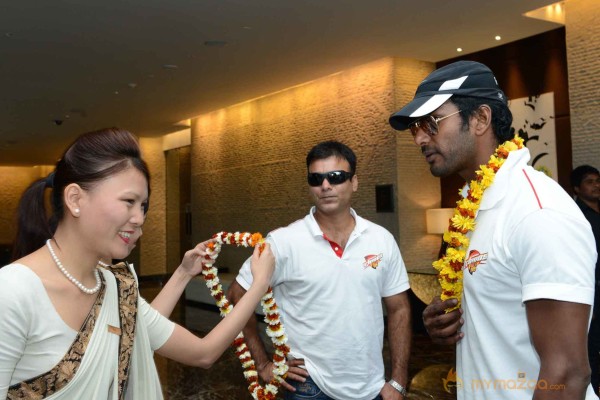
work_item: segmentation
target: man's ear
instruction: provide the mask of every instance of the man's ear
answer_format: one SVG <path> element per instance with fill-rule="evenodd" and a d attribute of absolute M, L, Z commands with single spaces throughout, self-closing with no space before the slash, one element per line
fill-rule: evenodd
<path fill-rule="evenodd" d="M 358 178 L 356 174 L 352 177 L 352 182 L 353 192 L 356 192 L 358 188 Z"/>
<path fill-rule="evenodd" d="M 81 209 L 80 205 L 85 192 L 77 183 L 73 183 L 66 186 L 64 190 L 64 198 L 65 212 L 70 212 L 72 216 L 78 218 L 81 214 Z"/>
<path fill-rule="evenodd" d="M 472 126 L 476 135 L 480 136 L 484 134 L 488 129 L 491 129 L 492 112 L 491 108 L 487 105 L 483 103 L 472 116 Z"/>

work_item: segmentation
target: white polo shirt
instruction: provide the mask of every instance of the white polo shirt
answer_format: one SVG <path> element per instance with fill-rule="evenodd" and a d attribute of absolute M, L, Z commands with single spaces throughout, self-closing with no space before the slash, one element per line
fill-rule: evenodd
<path fill-rule="evenodd" d="M 370 400 L 377 396 L 385 382 L 382 353 L 384 326 L 381 299 L 406 291 L 409 287 L 408 276 L 398 247 L 392 235 L 382 227 L 360 217 L 351 209 L 356 225 L 341 256 L 337 255 L 329 241 L 325 239 L 313 215 L 315 207 L 305 218 L 270 233 L 267 239 L 271 245 L 276 258 L 276 268 L 272 281 L 272 285 L 291 350 L 289 358 L 303 358 L 310 376 L 326 395 L 341 400 Z M 241 286 L 248 289 L 252 280 L 248 259 L 236 279 Z"/>
<path fill-rule="evenodd" d="M 497 174 L 493 183 L 484 194 L 463 268 L 464 276 L 463 308 L 465 321 L 462 331 L 466 335 L 457 345 L 458 400 L 531 400 L 536 386 L 540 368 L 540 360 L 531 340 L 524 301 L 538 299 L 549 299 L 593 305 L 594 296 L 594 274 L 596 255 L 594 238 L 589 224 L 575 203 L 556 182 L 527 165 L 530 156 L 527 148 L 512 152 Z M 590 385 L 585 399 L 597 399 Z M 546 382 L 538 382 L 541 388 Z"/>

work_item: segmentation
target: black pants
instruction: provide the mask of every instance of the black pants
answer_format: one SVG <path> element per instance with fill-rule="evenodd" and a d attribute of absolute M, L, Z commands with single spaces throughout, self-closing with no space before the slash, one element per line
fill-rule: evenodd
<path fill-rule="evenodd" d="M 600 378 L 600 308 L 594 308 L 594 312 L 595 316 L 591 323 L 588 338 L 588 354 L 591 370 L 591 383 L 597 396 L 599 394 Z"/>

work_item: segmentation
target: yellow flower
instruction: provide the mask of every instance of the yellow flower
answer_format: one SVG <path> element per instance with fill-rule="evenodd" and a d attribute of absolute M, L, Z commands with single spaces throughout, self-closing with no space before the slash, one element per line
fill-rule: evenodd
<path fill-rule="evenodd" d="M 475 221 L 473 218 L 469 217 L 465 217 L 461 215 L 454 215 L 451 220 L 452 220 L 452 224 L 455 228 L 460 230 L 463 231 L 469 231 L 474 229 L 475 225 Z"/>
<path fill-rule="evenodd" d="M 507 150 L 510 152 L 518 149 L 518 145 L 512 141 L 506 141 L 502 146 Z"/>
<path fill-rule="evenodd" d="M 450 245 L 455 248 L 460 247 L 467 248 L 469 243 L 469 241 L 467 237 L 463 234 L 459 232 L 455 232 L 448 231 L 443 234 L 443 240 Z"/>
<path fill-rule="evenodd" d="M 463 198 L 457 202 L 457 210 L 458 208 L 473 212 L 473 214 L 477 211 L 479 206 L 477 203 L 473 202 L 467 198 Z"/>
<path fill-rule="evenodd" d="M 517 135 L 516 134 L 512 140 L 512 142 L 516 144 L 517 145 L 519 149 L 523 147 L 524 143 L 524 139 Z"/>
<path fill-rule="evenodd" d="M 483 193 L 484 188 L 476 181 L 472 181 L 469 185 L 469 188 L 471 195 L 474 199 L 481 200 Z"/>
<path fill-rule="evenodd" d="M 490 186 L 493 182 L 495 175 L 495 174 L 494 170 L 487 166 L 481 166 L 481 168 L 477 173 L 481 178 L 480 182 L 482 187 L 485 189 L 486 188 Z"/>
<path fill-rule="evenodd" d="M 465 250 L 449 247 L 446 252 L 446 257 L 450 262 L 452 261 L 456 261 L 461 262 L 464 260 L 465 256 L 466 255 Z"/>

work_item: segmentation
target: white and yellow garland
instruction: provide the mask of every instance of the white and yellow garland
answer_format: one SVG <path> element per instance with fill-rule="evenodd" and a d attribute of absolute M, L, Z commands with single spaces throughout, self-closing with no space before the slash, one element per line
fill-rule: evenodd
<path fill-rule="evenodd" d="M 504 163 L 511 151 L 523 148 L 523 139 L 516 135 L 513 139 L 505 142 L 497 148 L 486 165 L 481 165 L 480 170 L 476 170 L 476 178 L 470 182 L 467 197 L 460 199 L 449 222 L 449 229 L 443 234 L 443 239 L 447 246 L 444 256 L 433 263 L 433 267 L 439 271 L 438 280 L 442 289 L 441 300 L 455 298 L 459 301 L 455 307 L 447 309 L 446 313 L 460 307 L 463 288 L 463 266 L 467 250 L 469 246 L 469 239 L 467 233 L 474 230 L 476 217 L 484 191 L 493 183 L 496 173 Z"/>
<path fill-rule="evenodd" d="M 261 400 L 275 400 L 278 389 L 288 370 L 286 362 L 286 357 L 290 350 L 287 344 L 287 340 L 271 287 L 261 299 L 261 304 L 264 312 L 267 325 L 266 333 L 271 338 L 275 351 L 273 358 L 273 379 L 263 387 L 259 383 L 258 375 L 254 361 L 246 344 L 242 332 L 237 336 L 233 343 L 237 355 L 244 369 L 244 375 L 249 385 L 248 389 L 254 399 Z M 245 247 L 264 246 L 264 239 L 260 233 L 251 234 L 247 232 L 243 233 L 237 232 L 233 233 L 219 232 L 213 236 L 214 241 L 209 243 L 202 270 L 202 275 L 208 287 L 220 310 L 221 316 L 225 317 L 233 308 L 224 293 L 218 277 L 218 270 L 213 265 L 219 254 L 223 244 L 237 245 Z"/>

